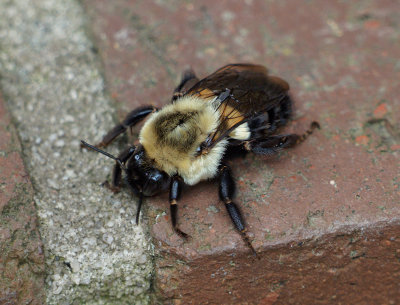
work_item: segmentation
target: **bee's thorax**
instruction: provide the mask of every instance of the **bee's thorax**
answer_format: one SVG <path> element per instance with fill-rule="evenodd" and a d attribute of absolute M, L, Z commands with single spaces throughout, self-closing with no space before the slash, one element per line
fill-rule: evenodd
<path fill-rule="evenodd" d="M 217 169 L 224 154 L 228 141 L 225 139 L 218 142 L 205 154 L 198 154 L 198 149 L 208 136 L 215 131 L 220 122 L 220 114 L 214 102 L 216 98 L 205 99 L 194 96 L 184 96 L 176 101 L 172 104 L 166 106 L 159 111 L 151 115 L 148 120 L 144 125 L 140 133 L 140 141 L 144 148 L 148 157 L 154 161 L 158 168 L 170 175 L 179 174 L 187 184 L 192 185 L 202 180 L 212 178 L 217 174 Z M 232 136 L 239 139 L 245 139 L 250 135 L 247 125 L 237 130 Z"/>

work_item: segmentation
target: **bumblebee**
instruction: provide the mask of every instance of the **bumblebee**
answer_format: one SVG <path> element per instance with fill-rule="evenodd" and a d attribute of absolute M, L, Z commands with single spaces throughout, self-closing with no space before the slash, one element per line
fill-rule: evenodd
<path fill-rule="evenodd" d="M 219 197 L 224 203 L 234 225 L 254 254 L 256 253 L 246 232 L 245 224 L 238 207 L 233 201 L 235 184 L 227 161 L 232 150 L 270 155 L 301 142 L 319 125 L 315 121 L 303 135 L 291 134 L 277 134 L 277 130 L 290 119 L 292 111 L 292 101 L 288 93 L 290 87 L 286 81 L 278 77 L 269 75 L 268 70 L 261 65 L 245 64 L 230 64 L 219 69 L 200 81 L 191 69 L 185 72 L 180 83 L 173 92 L 171 103 L 160 109 L 150 106 L 141 107 L 130 112 L 122 123 L 116 126 L 95 146 L 82 141 L 82 145 L 108 156 L 116 161 L 113 173 L 111 188 L 115 190 L 119 188 L 124 170 L 126 183 L 139 198 L 136 221 L 138 223 L 143 196 L 151 196 L 169 189 L 169 197 L 172 225 L 176 233 L 185 238 L 190 237 L 180 229 L 177 222 L 178 202 L 183 184 L 194 185 L 200 181 L 217 178 L 219 182 Z M 118 136 L 147 117 L 140 132 L 139 139 L 140 145 L 130 146 L 117 157 L 99 149 L 108 145 Z"/>

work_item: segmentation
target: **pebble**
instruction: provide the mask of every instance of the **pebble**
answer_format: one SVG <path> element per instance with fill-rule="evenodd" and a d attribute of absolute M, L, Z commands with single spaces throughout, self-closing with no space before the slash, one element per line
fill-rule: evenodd
<path fill-rule="evenodd" d="M 64 147 L 65 143 L 65 141 L 61 139 L 59 140 L 58 140 L 55 142 L 55 146 L 58 147 Z"/>
<path fill-rule="evenodd" d="M 50 187 L 56 190 L 59 190 L 60 189 L 59 185 L 55 180 L 51 179 L 47 179 L 47 182 Z"/>
<path fill-rule="evenodd" d="M 102 239 L 103 239 L 104 242 L 110 245 L 113 243 L 114 239 L 112 235 L 105 233 L 107 234 L 104 234 Z"/>
<path fill-rule="evenodd" d="M 50 142 L 55 142 L 57 138 L 57 134 L 54 133 L 50 135 L 48 139 Z"/>

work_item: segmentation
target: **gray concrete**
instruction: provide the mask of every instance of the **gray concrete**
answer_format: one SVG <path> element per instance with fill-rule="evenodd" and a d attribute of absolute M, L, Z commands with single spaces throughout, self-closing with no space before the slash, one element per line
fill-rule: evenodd
<path fill-rule="evenodd" d="M 112 161 L 92 152 L 79 152 L 79 139 L 95 142 L 115 123 L 113 106 L 105 90 L 99 62 L 84 28 L 85 16 L 77 1 L 47 0 L 2 0 L 0 4 L 0 62 L 1 88 L 18 129 L 23 146 L 26 164 L 34 185 L 36 204 L 38 208 L 41 233 L 45 247 L 47 275 L 47 304 L 148 304 L 152 271 L 151 246 L 142 226 L 135 226 L 136 199 L 126 192 L 115 195 L 100 186 L 112 169 Z M 121 141 L 110 147 L 109 151 L 116 153 L 123 145 Z"/>

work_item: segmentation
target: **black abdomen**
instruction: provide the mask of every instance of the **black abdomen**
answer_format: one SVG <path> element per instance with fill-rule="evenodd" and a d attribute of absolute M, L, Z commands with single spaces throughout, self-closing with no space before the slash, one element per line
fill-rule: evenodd
<path fill-rule="evenodd" d="M 270 135 L 274 133 L 280 127 L 286 124 L 290 118 L 292 111 L 292 101 L 289 95 L 286 95 L 280 103 L 279 105 L 271 109 L 265 113 L 263 113 L 249 121 L 248 123 L 251 133 L 251 138 L 265 137 L 265 135 Z"/>

